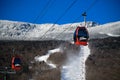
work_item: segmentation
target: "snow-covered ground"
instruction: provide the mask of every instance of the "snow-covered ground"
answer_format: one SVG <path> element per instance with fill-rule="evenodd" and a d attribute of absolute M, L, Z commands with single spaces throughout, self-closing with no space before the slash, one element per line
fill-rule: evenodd
<path fill-rule="evenodd" d="M 79 56 L 76 56 L 72 57 L 74 56 L 70 57 L 70 58 L 67 62 L 67 64 L 63 66 L 61 70 L 62 72 L 61 77 L 62 75 L 61 80 L 85 80 L 85 62 L 87 58 L 90 53 L 90 51 L 88 47 L 89 46 L 80 46 L 80 49 Z"/>
<path fill-rule="evenodd" d="M 72 56 L 69 56 L 69 58 L 66 63 L 66 64 L 61 67 L 61 80 L 85 80 L 85 62 L 87 58 L 90 53 L 90 51 L 88 47 L 89 46 L 80 46 L 80 47 L 79 55 L 75 56 L 77 55 L 73 56 L 75 55 Z M 56 64 L 53 64 L 52 61 L 48 61 L 48 57 L 49 58 L 51 54 L 55 54 L 55 52 L 60 52 L 64 51 L 60 48 L 56 48 L 56 49 L 51 50 L 50 49 L 46 55 L 39 56 L 39 55 L 35 57 L 35 61 L 43 62 L 41 61 L 43 61 L 52 68 L 57 68 Z"/>
<path fill-rule="evenodd" d="M 62 52 L 61 48 L 57 48 L 52 50 L 51 51 L 50 49 L 46 55 L 40 56 L 39 55 L 35 57 L 35 60 L 41 62 L 43 61 L 52 68 L 56 68 L 56 64 L 54 64 L 50 61 L 48 61 L 48 59 L 50 56 L 50 55 L 55 53 L 56 52 Z"/>
<path fill-rule="evenodd" d="M 76 23 L 72 23 L 60 25 L 56 24 L 34 24 L 22 22 L 17 22 L 2 20 L 0 20 L 0 40 L 51 40 L 49 39 L 54 40 L 52 39 L 57 40 L 65 40 L 72 41 L 73 39 L 73 34 L 77 26 L 83 25 L 83 22 Z M 88 30 L 90 35 L 90 39 L 97 38 L 102 38 L 110 36 L 115 37 L 116 37 L 120 36 L 120 21 L 116 22 L 114 22 L 105 24 L 103 25 L 99 25 L 94 22 L 87 22 Z"/>
<path fill-rule="evenodd" d="M 102 38 L 111 37 L 120 37 L 120 21 L 117 22 L 109 23 L 102 25 L 94 27 L 88 28 L 89 33 L 90 37 L 90 39 Z"/>
<path fill-rule="evenodd" d="M 72 37 L 75 30 L 78 25 L 83 25 L 83 22 L 77 23 L 73 23 L 72 25 L 72 23 L 60 25 L 56 24 L 34 24 L 22 22 L 17 22 L 13 21 L 15 22 L 12 21 L 0 20 L 0 40 L 11 40 L 9 39 L 14 40 L 42 40 L 51 39 L 68 40 L 72 40 L 73 37 Z M 94 23 L 96 22 L 90 22 L 86 23 L 91 27 L 96 25 L 98 25 Z"/>

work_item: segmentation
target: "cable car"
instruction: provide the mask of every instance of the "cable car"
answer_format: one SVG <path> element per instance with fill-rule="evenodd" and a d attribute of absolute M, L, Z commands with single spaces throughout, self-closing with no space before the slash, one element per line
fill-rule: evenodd
<path fill-rule="evenodd" d="M 17 56 L 16 57 L 12 57 L 12 69 L 17 71 L 21 70 L 21 58 Z"/>
<path fill-rule="evenodd" d="M 86 27 L 83 26 L 83 27 L 78 26 L 75 31 L 74 34 L 74 43 L 77 45 L 81 45 L 85 46 L 88 45 L 88 41 L 89 35 L 87 30 Z"/>

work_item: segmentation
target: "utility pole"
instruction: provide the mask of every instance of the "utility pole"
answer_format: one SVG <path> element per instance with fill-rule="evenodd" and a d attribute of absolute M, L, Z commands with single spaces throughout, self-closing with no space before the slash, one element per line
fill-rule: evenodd
<path fill-rule="evenodd" d="M 85 11 L 82 15 L 84 18 L 84 24 L 86 27 L 86 17 L 87 15 Z"/>

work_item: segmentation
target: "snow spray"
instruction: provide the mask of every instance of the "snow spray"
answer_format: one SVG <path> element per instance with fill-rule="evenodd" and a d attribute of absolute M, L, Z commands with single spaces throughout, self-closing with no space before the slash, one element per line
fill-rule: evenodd
<path fill-rule="evenodd" d="M 79 55 L 77 56 L 73 56 L 75 57 L 71 56 L 71 58 L 72 59 L 68 60 L 67 64 L 62 67 L 61 72 L 61 80 L 85 80 L 85 62 L 90 53 L 90 48 L 89 50 L 88 46 L 80 46 L 80 48 Z"/>

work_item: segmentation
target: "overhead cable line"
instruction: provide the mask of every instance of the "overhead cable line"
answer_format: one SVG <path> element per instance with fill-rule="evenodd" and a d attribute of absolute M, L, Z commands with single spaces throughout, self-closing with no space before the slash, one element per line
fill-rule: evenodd
<path fill-rule="evenodd" d="M 41 19 L 42 19 L 50 8 L 54 3 L 56 0 L 52 0 L 54 1 L 51 1 L 51 3 L 49 3 L 47 7 L 44 11 L 40 18 Z"/>
<path fill-rule="evenodd" d="M 86 12 L 87 13 L 91 8 L 92 10 L 92 7 L 96 4 L 98 0 L 94 0 L 94 2 L 82 13 Z M 74 22 L 82 17 L 81 15 L 77 17 L 73 22 Z M 72 22 L 71 26 L 73 24 Z"/>
<path fill-rule="evenodd" d="M 54 27 L 57 22 L 65 15 L 68 11 L 77 1 L 78 0 L 74 0 L 65 11 L 55 22 L 46 32 L 42 35 L 40 39 L 44 38 L 42 37 L 45 36 L 48 31 L 53 27 Z"/>
<path fill-rule="evenodd" d="M 39 18 L 41 18 L 45 11 L 47 9 L 51 2 L 51 0 L 48 0 L 48 1 L 45 6 L 40 12 L 38 16 L 37 16 L 33 22 L 35 23 Z"/>
<path fill-rule="evenodd" d="M 99 0 L 94 0 L 94 1 L 85 11 L 85 13 L 89 11 L 97 2 Z M 82 17 L 81 15 L 79 16 L 74 20 L 72 24 L 68 25 L 71 26 L 72 26 L 74 22 Z M 68 29 L 70 28 L 67 28 L 64 30 L 55 37 L 54 39 L 58 37 L 59 36 Z"/>
<path fill-rule="evenodd" d="M 52 0 L 48 0 L 45 5 L 45 7 L 42 7 L 44 8 L 40 11 L 38 16 L 37 16 L 33 22 L 34 23 L 40 18 L 43 16 L 40 14 L 45 14 L 45 9 L 46 11 L 49 6 L 52 6 L 50 5 Z M 26 33 L 23 35 L 24 38 Z M 53 0 L 53 1 L 54 1 L 55 0 Z"/>
<path fill-rule="evenodd" d="M 91 9 L 92 9 L 92 7 L 96 4 L 98 0 L 94 0 L 94 2 L 84 11 L 87 12 Z"/>

